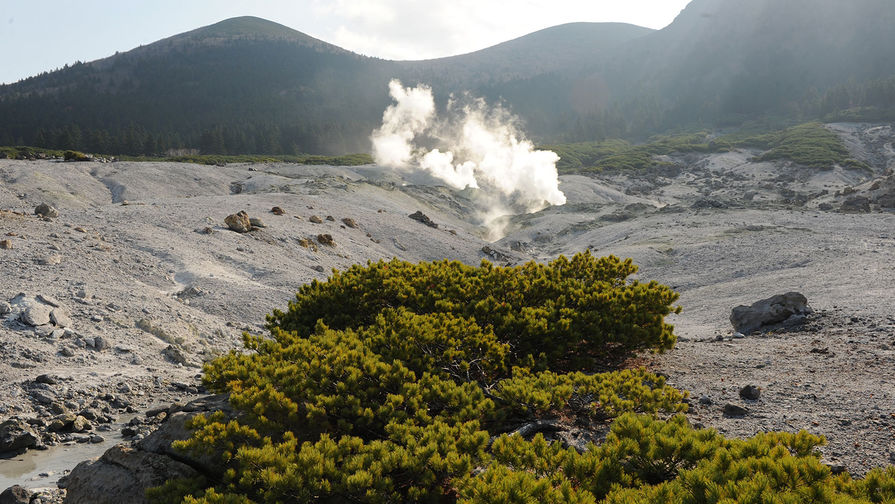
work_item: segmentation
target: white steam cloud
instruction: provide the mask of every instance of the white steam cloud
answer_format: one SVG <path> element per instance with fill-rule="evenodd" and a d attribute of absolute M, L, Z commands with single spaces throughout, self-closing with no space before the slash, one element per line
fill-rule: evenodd
<path fill-rule="evenodd" d="M 432 89 L 423 85 L 407 89 L 396 79 L 389 83 L 390 94 L 395 102 L 384 111 L 382 127 L 372 132 L 373 156 L 378 165 L 409 172 L 421 170 L 457 189 L 480 189 L 480 218 L 495 240 L 502 235 L 507 215 L 536 212 L 550 205 L 560 205 L 566 202 L 565 195 L 560 191 L 556 163 L 560 158 L 552 151 L 536 150 L 531 142 L 524 139 L 515 126 L 513 117 L 498 106 L 489 108 L 483 99 L 469 100 L 463 106 L 452 98 L 447 107 L 447 120 L 438 120 Z"/>

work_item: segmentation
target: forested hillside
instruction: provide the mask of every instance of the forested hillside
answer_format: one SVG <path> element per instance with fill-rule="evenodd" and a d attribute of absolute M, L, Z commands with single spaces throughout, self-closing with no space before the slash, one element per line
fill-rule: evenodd
<path fill-rule="evenodd" d="M 539 142 L 572 142 L 619 138 L 637 140 L 665 131 L 733 126 L 755 121 L 780 125 L 823 119 L 892 119 L 895 115 L 895 53 L 891 50 L 895 3 L 884 0 L 792 0 L 776 1 L 694 0 L 670 26 L 658 31 L 615 23 L 576 23 L 550 28 L 477 52 L 436 60 L 396 62 L 357 55 L 280 25 L 256 18 L 234 18 L 91 63 L 79 63 L 0 88 L 0 145 L 21 145 L 129 155 L 157 155 L 176 148 L 216 154 L 333 154 L 369 151 L 369 137 L 389 102 L 386 83 L 395 76 L 410 84 L 429 83 L 442 105 L 452 93 L 466 92 L 505 106 L 521 117 L 526 131 Z"/>

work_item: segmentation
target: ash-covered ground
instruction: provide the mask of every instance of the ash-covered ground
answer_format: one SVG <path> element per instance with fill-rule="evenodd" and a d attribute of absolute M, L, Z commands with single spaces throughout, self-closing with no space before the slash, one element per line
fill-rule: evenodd
<path fill-rule="evenodd" d="M 662 169 L 648 173 L 561 176 L 567 204 L 510 219 L 505 238 L 486 243 L 475 193 L 417 184 L 377 167 L 313 167 L 281 164 L 212 166 L 165 163 L 76 163 L 0 160 L 0 376 L 0 421 L 8 420 L 35 434 L 35 445 L 107 446 L 123 427 L 132 439 L 152 428 L 145 411 L 176 401 L 184 402 L 201 393 L 200 363 L 240 345 L 242 331 L 263 332 L 264 315 L 285 306 L 301 285 L 353 264 L 395 257 L 416 262 L 449 258 L 476 265 L 483 259 L 510 264 L 584 251 L 630 257 L 641 266 L 638 278 L 668 284 L 681 293 L 682 314 L 671 317 L 681 341 L 674 351 L 640 360 L 692 394 L 691 420 L 732 435 L 747 436 L 763 430 L 808 430 L 828 437 L 824 456 L 854 473 L 895 461 L 895 180 L 892 125 L 832 124 L 855 156 L 873 169 L 810 169 L 784 163 L 753 162 L 754 151 L 671 157 Z M 806 325 L 794 331 L 733 338 L 730 308 L 789 291 L 803 292 L 814 310 Z M 49 487 L 65 470 L 22 472 L 23 457 L 0 459 L 0 489 L 16 483 L 31 487 Z M 243 209 L 265 226 L 241 235 L 226 228 L 224 218 Z M 759 400 L 740 399 L 738 389 L 751 383 L 762 390 Z M 59 216 L 42 218 L 33 213 L 40 202 L 56 207 Z M 742 418 L 722 415 L 727 402 L 750 409 Z M 408 217 L 420 210 L 437 228 Z"/>

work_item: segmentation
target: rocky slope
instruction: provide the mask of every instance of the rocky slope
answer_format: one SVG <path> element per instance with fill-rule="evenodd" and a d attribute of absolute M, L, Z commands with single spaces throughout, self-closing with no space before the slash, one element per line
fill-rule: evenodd
<path fill-rule="evenodd" d="M 25 472 L 20 454 L 0 460 L 0 486 L 50 487 L 72 466 L 46 471 L 60 448 L 93 456 L 119 436 L 136 443 L 180 410 L 170 403 L 184 403 L 203 393 L 198 377 L 200 363 L 239 345 L 242 331 L 263 332 L 264 314 L 286 305 L 298 286 L 358 262 L 395 257 L 415 261 L 449 258 L 475 264 L 484 258 L 503 264 L 583 251 L 632 257 L 641 267 L 640 278 L 660 281 L 678 289 L 684 311 L 673 319 L 681 339 L 678 348 L 662 356 L 645 356 L 637 362 L 669 375 L 670 383 L 693 392 L 692 420 L 739 437 L 768 429 L 806 429 L 829 437 L 828 460 L 858 474 L 895 458 L 895 385 L 890 374 L 895 364 L 895 303 L 891 295 L 895 274 L 895 219 L 889 202 L 895 193 L 891 125 L 831 125 L 846 139 L 853 156 L 871 165 L 871 171 L 839 167 L 826 171 L 751 161 L 752 152 L 673 157 L 660 172 L 563 176 L 568 204 L 512 219 L 507 236 L 494 244 L 483 241 L 471 194 L 417 184 L 373 166 L 346 168 L 281 165 L 206 166 L 154 163 L 65 163 L 53 161 L 0 161 L 0 374 L 0 445 L 13 452 L 56 445 L 39 464 Z M 735 335 L 729 321 L 730 308 L 787 291 L 802 291 L 815 311 L 803 327 L 766 334 Z M 224 218 L 241 210 L 262 222 L 249 233 L 228 230 Z M 742 399 L 738 391 L 748 384 L 760 389 L 759 399 Z M 744 417 L 724 414 L 728 402 L 750 410 Z M 33 214 L 40 202 L 56 208 L 58 216 Z M 420 210 L 436 227 L 408 217 Z"/>

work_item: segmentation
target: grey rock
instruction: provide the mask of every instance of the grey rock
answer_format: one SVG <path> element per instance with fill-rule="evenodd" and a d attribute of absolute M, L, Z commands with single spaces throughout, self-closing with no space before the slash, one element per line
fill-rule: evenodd
<path fill-rule="evenodd" d="M 869 198 L 862 196 L 854 196 L 844 200 L 840 208 L 841 212 L 854 213 L 866 213 L 870 212 L 870 202 Z"/>
<path fill-rule="evenodd" d="M 4 301 L 0 301 L 0 316 L 3 316 L 8 314 L 11 312 L 12 308 L 10 304 Z"/>
<path fill-rule="evenodd" d="M 37 300 L 44 304 L 57 308 L 61 306 L 61 303 L 56 299 L 48 295 L 42 294 L 38 294 L 36 297 Z"/>
<path fill-rule="evenodd" d="M 37 263 L 41 265 L 59 265 L 62 261 L 62 256 L 59 254 L 51 254 L 50 256 L 42 257 L 37 259 Z"/>
<path fill-rule="evenodd" d="M 10 419 L 0 424 L 0 453 L 4 453 L 8 452 L 19 453 L 38 445 L 39 441 L 38 437 L 25 422 L 17 419 Z"/>
<path fill-rule="evenodd" d="M 0 493 L 0 504 L 29 504 L 33 495 L 31 491 L 18 485 L 13 485 Z"/>
<path fill-rule="evenodd" d="M 756 386 L 750 384 L 740 389 L 739 394 L 740 397 L 747 400 L 757 400 L 760 398 L 761 392 L 760 388 Z"/>
<path fill-rule="evenodd" d="M 50 313 L 50 319 L 53 324 L 58 327 L 62 328 L 71 327 L 72 325 L 72 321 L 63 309 L 59 308 L 54 308 Z"/>
<path fill-rule="evenodd" d="M 69 347 L 67 346 L 63 346 L 59 351 L 60 355 L 64 357 L 72 357 L 75 355 L 73 350 Z"/>
<path fill-rule="evenodd" d="M 24 323 L 31 326 L 38 326 L 48 324 L 50 323 L 50 317 L 51 309 L 46 305 L 31 302 L 27 304 L 25 309 L 20 314 L 19 318 Z"/>
<path fill-rule="evenodd" d="M 72 504 L 120 504 L 124 502 L 135 504 L 147 503 L 145 492 L 148 488 L 158 486 L 171 479 L 197 476 L 197 471 L 189 466 L 166 456 L 135 449 L 123 444 L 119 444 L 109 449 L 98 460 L 83 462 L 74 468 L 66 481 L 67 494 L 65 502 Z"/>
<path fill-rule="evenodd" d="M 93 348 L 97 351 L 102 351 L 106 349 L 110 346 L 107 340 L 102 336 L 97 336 L 93 338 Z"/>
<path fill-rule="evenodd" d="M 726 403 L 723 409 L 724 416 L 731 417 L 741 417 L 746 415 L 750 412 L 747 408 L 731 403 Z"/>
<path fill-rule="evenodd" d="M 740 306 L 734 307 L 729 318 L 736 331 L 746 335 L 762 328 L 785 322 L 795 315 L 802 316 L 812 313 L 812 309 L 808 305 L 807 298 L 799 292 L 790 292 L 754 302 L 751 306 Z M 805 321 L 804 317 L 797 318 L 786 325 L 791 327 Z"/>
<path fill-rule="evenodd" d="M 42 217 L 49 218 L 54 218 L 59 216 L 58 210 L 51 206 L 46 203 L 41 203 L 34 208 L 34 214 Z"/>
<path fill-rule="evenodd" d="M 34 379 L 34 382 L 39 383 L 50 385 L 55 385 L 59 382 L 57 378 L 48 374 L 41 374 Z"/>
<path fill-rule="evenodd" d="M 251 226 L 258 228 L 265 228 L 267 227 L 263 221 L 259 218 L 255 217 L 252 217 L 249 219 Z"/>

